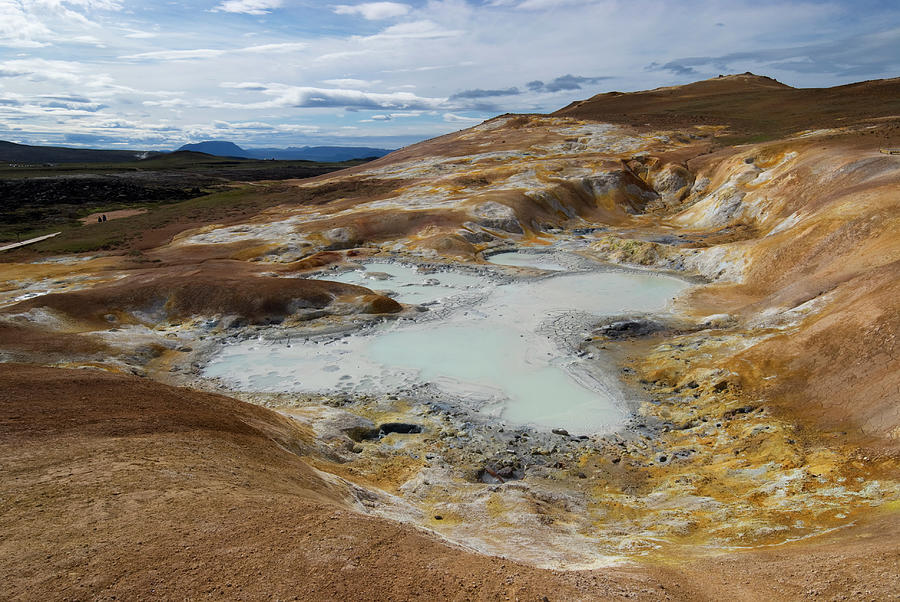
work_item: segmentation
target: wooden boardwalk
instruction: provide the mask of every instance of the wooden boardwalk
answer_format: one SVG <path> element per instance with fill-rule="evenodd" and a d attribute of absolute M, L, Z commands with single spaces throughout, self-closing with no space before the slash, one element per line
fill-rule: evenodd
<path fill-rule="evenodd" d="M 0 252 L 9 250 L 24 246 L 45 240 L 56 236 L 62 233 L 60 231 L 55 233 L 34 238 L 0 247 Z"/>

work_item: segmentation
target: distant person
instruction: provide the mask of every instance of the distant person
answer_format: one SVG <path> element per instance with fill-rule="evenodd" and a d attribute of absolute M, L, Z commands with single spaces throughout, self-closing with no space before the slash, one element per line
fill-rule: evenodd
<path fill-rule="evenodd" d="M 104 213 L 102 216 L 102 221 L 105 222 L 107 221 L 107 217 Z"/>
<path fill-rule="evenodd" d="M 102 223 L 103 220 L 101 216 L 98 216 L 97 221 L 98 223 Z"/>

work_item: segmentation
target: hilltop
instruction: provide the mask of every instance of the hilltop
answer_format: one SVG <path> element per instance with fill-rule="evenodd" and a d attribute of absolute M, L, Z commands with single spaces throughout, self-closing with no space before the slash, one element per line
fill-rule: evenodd
<path fill-rule="evenodd" d="M 226 141 L 205 141 L 205 142 L 186 144 L 178 148 L 176 152 L 196 152 L 215 156 L 237 158 L 249 158 L 250 156 L 246 151 L 234 143 Z"/>
<path fill-rule="evenodd" d="M 870 81 L 829 88 L 794 89 L 771 78 L 748 74 L 730 75 L 685 85 L 625 94 L 617 92 L 601 94 L 571 104 L 551 115 L 655 128 L 676 128 L 700 125 L 726 125 L 731 133 L 730 142 L 750 141 L 764 137 L 768 139 L 808 130 L 856 125 L 900 114 L 900 78 Z M 900 139 L 900 134 L 895 125 L 887 134 L 892 145 Z"/>
<path fill-rule="evenodd" d="M 30 164 L 53 163 L 106 163 L 138 161 L 160 153 L 155 152 L 135 150 L 102 150 L 74 148 L 23 145 L 5 141 L 0 141 L 0 163 L 25 163 Z"/>

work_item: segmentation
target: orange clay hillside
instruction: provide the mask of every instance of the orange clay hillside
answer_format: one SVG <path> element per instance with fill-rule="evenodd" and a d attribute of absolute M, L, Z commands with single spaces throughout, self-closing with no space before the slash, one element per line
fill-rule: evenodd
<path fill-rule="evenodd" d="M 900 79 L 880 80 L 827 89 L 797 89 L 747 73 L 645 92 L 601 94 L 548 115 L 503 115 L 472 128 L 405 148 L 370 163 L 311 179 L 255 184 L 254 215 L 236 205 L 234 215 L 205 223 L 196 216 L 135 239 L 124 253 L 54 256 L 36 246 L 0 257 L 0 449 L 0 596 L 5 599 L 138 597 L 512 599 L 892 599 L 900 586 L 900 355 L 900 158 L 880 151 L 900 146 Z M 521 250 L 566 258 L 573 271 L 602 269 L 675 275 L 691 282 L 664 313 L 576 323 L 565 342 L 570 355 L 597 359 L 590 370 L 614 375 L 630 401 L 627 427 L 587 436 L 481 421 L 466 406 L 423 400 L 428 389 L 291 391 L 265 385 L 240 387 L 209 377 L 205 368 L 228 347 L 349 349 L 380 327 L 445 320 L 453 308 L 391 299 L 389 269 L 402 263 L 437 281 L 447 273 L 479 278 L 484 291 L 553 277 L 531 268 L 502 268 L 490 262 L 494 252 Z M 269 367 L 241 366 L 252 386 L 281 368 L 275 355 Z M 336 275 L 370 266 L 365 287 L 336 281 Z M 338 371 L 360 360 L 347 354 Z"/>

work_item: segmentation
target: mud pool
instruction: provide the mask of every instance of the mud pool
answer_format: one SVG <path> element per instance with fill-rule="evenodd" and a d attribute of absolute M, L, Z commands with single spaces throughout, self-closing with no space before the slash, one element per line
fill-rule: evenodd
<path fill-rule="evenodd" d="M 550 271 L 564 271 L 568 268 L 554 255 L 541 253 L 509 252 L 502 252 L 490 256 L 488 260 L 492 263 L 498 265 L 517 267 L 527 267 Z"/>
<path fill-rule="evenodd" d="M 575 348 L 598 319 L 606 316 L 664 311 L 668 301 L 690 285 L 673 277 L 604 269 L 565 273 L 560 262 L 549 256 L 523 254 L 512 259 L 517 266 L 550 270 L 539 276 L 506 275 L 505 279 L 456 270 L 422 273 L 412 265 L 372 263 L 360 269 L 319 278 L 362 285 L 391 294 L 401 303 L 429 305 L 433 309 L 414 318 L 385 322 L 348 335 L 246 340 L 225 347 L 205 367 L 203 376 L 221 379 L 229 388 L 246 391 L 359 395 L 395 393 L 471 411 L 473 419 L 498 420 L 505 424 L 546 429 L 561 428 L 580 434 L 607 432 L 622 426 L 628 416 L 627 394 L 603 357 L 576 357 Z"/>
<path fill-rule="evenodd" d="M 338 274 L 317 276 L 317 279 L 353 284 L 386 293 L 401 303 L 413 304 L 432 303 L 467 293 L 477 293 L 484 283 L 484 278 L 473 274 L 451 271 L 428 273 L 420 272 L 415 266 L 397 263 L 371 263 L 361 269 L 345 271 Z"/>

